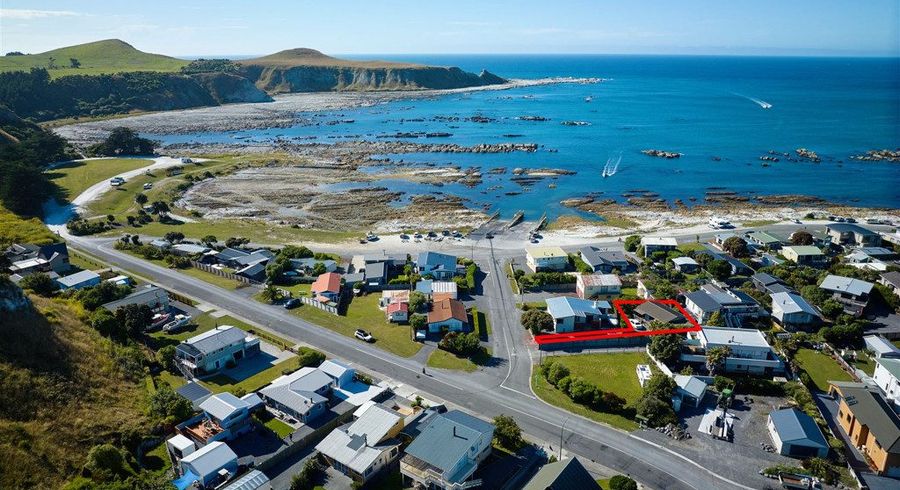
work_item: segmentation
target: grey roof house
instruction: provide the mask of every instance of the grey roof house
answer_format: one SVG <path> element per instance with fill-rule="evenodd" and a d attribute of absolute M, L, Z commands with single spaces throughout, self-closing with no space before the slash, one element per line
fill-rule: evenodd
<path fill-rule="evenodd" d="M 401 460 L 400 469 L 405 481 L 412 481 L 414 485 L 421 485 L 427 488 L 446 488 L 455 487 L 471 478 L 478 466 L 490 453 L 494 430 L 493 425 L 458 410 L 453 410 L 446 413 L 432 416 L 420 433 L 406 449 L 406 454 Z"/>
<path fill-rule="evenodd" d="M 593 272 L 611 273 L 615 268 L 622 272 L 627 272 L 631 265 L 627 260 L 623 250 L 603 249 L 588 246 L 580 249 L 579 252 L 582 260 L 592 268 Z"/>
<path fill-rule="evenodd" d="M 592 476 L 576 458 L 572 458 L 547 464 L 543 466 L 523 488 L 523 490 L 596 490 L 601 488 Z"/>
<path fill-rule="evenodd" d="M 830 449 L 829 445 L 815 421 L 807 414 L 795 408 L 787 408 L 769 413 L 767 426 L 777 452 L 783 455 L 801 458 L 818 457 L 826 457 Z"/>

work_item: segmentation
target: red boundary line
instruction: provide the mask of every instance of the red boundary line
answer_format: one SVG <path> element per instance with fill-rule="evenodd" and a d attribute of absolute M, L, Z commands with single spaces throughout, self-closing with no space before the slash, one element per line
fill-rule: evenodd
<path fill-rule="evenodd" d="M 557 334 L 547 334 L 534 336 L 535 342 L 539 345 L 555 344 L 573 342 L 619 339 L 671 334 L 681 334 L 701 330 L 701 325 L 676 301 L 671 299 L 655 300 L 623 300 L 612 300 L 612 303 L 626 327 L 622 328 L 606 329 Z M 647 330 L 641 331 L 635 330 L 624 310 L 622 305 L 638 305 L 646 302 L 651 302 L 676 308 L 692 326 L 686 327 L 657 330 Z"/>

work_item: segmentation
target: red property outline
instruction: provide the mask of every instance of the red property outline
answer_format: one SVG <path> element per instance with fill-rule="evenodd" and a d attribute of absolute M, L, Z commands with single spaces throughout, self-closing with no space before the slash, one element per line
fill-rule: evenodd
<path fill-rule="evenodd" d="M 557 334 L 547 334 L 534 336 L 535 342 L 539 345 L 558 344 L 562 343 L 588 341 L 607 340 L 671 334 L 681 334 L 701 330 L 701 325 L 674 299 L 650 300 L 620 300 L 612 300 L 612 303 L 626 327 L 620 328 L 574 332 Z M 658 330 L 649 330 L 639 331 L 634 329 L 622 306 L 627 305 L 638 305 L 646 302 L 650 302 L 675 307 L 687 320 L 692 326 Z"/>

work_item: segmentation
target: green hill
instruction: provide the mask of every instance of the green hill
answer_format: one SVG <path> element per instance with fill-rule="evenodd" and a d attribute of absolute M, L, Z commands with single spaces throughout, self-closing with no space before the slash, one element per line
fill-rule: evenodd
<path fill-rule="evenodd" d="M 178 72 L 182 66 L 188 65 L 188 61 L 167 56 L 143 52 L 120 40 L 110 39 L 56 49 L 42 53 L 16 56 L 0 56 L 0 72 L 13 71 L 27 71 L 34 67 L 47 67 L 52 79 L 68 75 L 92 75 L 125 72 L 144 71 L 167 72 Z M 81 64 L 79 68 L 71 68 L 70 58 L 76 58 Z M 50 68 L 50 58 L 53 58 L 56 68 Z"/>
<path fill-rule="evenodd" d="M 370 69 L 389 68 L 426 68 L 426 65 L 398 62 L 390 62 L 373 60 L 369 61 L 359 61 L 347 60 L 331 57 L 311 48 L 295 48 L 252 59 L 238 61 L 238 63 L 247 66 L 255 65 L 259 66 L 285 68 L 304 66 L 353 68 L 366 68 Z"/>

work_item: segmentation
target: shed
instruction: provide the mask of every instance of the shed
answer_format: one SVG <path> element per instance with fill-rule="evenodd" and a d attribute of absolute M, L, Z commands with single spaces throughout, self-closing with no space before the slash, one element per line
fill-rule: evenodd
<path fill-rule="evenodd" d="M 876 358 L 900 358 L 900 350 L 890 342 L 882 336 L 878 335 L 869 335 L 864 337 L 864 341 L 867 349 L 871 350 L 874 354 Z"/>
<path fill-rule="evenodd" d="M 829 450 L 829 446 L 817 424 L 809 415 L 795 408 L 788 408 L 769 413 L 768 419 L 768 428 L 776 450 L 780 454 L 787 456 L 802 458 L 817 457 L 826 457 Z"/>

